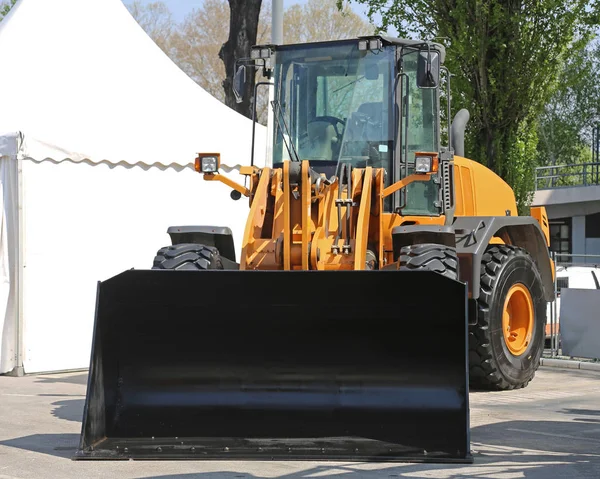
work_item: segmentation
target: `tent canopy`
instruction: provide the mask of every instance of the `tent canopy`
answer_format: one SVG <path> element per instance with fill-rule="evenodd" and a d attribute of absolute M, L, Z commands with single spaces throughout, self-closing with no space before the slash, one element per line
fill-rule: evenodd
<path fill-rule="evenodd" d="M 0 61 L 3 66 L 0 82 L 2 94 L 2 113 L 0 117 L 0 131 L 21 131 L 25 136 L 23 155 L 40 160 L 45 159 L 102 162 L 153 165 L 188 165 L 193 163 L 195 151 L 221 152 L 223 162 L 229 164 L 248 163 L 250 154 L 251 121 L 224 105 L 200 87 L 173 63 L 139 26 L 120 0 L 20 0 L 0 24 Z M 258 128 L 258 134 L 264 138 L 264 128 Z M 257 141 L 258 147 L 264 147 L 264 141 Z"/>

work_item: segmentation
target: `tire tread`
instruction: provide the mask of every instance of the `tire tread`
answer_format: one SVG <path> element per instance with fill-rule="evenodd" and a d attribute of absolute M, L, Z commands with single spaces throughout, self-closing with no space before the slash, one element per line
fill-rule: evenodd
<path fill-rule="evenodd" d="M 198 244 L 178 244 L 161 248 L 157 253 L 154 259 L 152 269 L 175 270 L 202 270 L 223 269 L 223 265 L 221 259 L 218 249 L 214 247 Z"/>
<path fill-rule="evenodd" d="M 453 279 L 458 279 L 458 259 L 456 249 L 445 245 L 425 243 L 426 244 L 420 244 L 405 246 L 401 248 L 398 262 L 398 270 L 422 270 L 433 271 Z"/>

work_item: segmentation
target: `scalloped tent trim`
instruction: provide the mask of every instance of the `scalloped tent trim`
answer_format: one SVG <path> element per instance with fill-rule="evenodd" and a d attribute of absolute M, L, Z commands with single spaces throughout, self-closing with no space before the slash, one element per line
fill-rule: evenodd
<path fill-rule="evenodd" d="M 37 157 L 30 155 L 24 150 L 25 138 L 21 131 L 16 133 L 0 133 L 0 156 L 6 156 L 36 163 L 50 162 L 56 165 L 67 162 L 75 164 L 85 164 L 91 166 L 105 165 L 112 169 L 118 167 L 122 167 L 127 169 L 136 168 L 147 170 L 154 168 L 164 171 L 170 169 L 180 172 L 187 169 L 194 170 L 194 163 L 190 163 L 183 165 L 176 163 L 165 164 L 157 162 L 151 164 L 142 162 L 132 163 L 125 161 L 114 162 L 107 159 L 98 160 L 89 158 L 83 155 L 56 157 L 47 156 Z"/>
<path fill-rule="evenodd" d="M 65 160 L 121 166 L 125 164 L 162 168 L 191 167 L 198 152 L 219 152 L 225 164 L 249 164 L 252 129 L 252 121 L 220 102 L 188 77 L 148 36 L 133 18 L 120 0 L 19 0 L 10 13 L 0 24 L 0 63 L 10 66 L 10 74 L 0 75 L 0 86 L 4 92 L 0 122 L 0 131 L 19 131 L 24 133 L 23 158 Z M 266 128 L 257 124 L 255 158 L 262 160 L 266 149 Z"/>

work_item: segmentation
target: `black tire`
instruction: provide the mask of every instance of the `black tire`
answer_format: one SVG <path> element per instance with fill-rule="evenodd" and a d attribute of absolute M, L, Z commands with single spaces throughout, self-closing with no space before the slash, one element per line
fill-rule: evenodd
<path fill-rule="evenodd" d="M 539 365 L 544 346 L 546 317 L 546 305 L 541 277 L 535 262 L 525 250 L 507 245 L 494 245 L 488 247 L 482 258 L 480 282 L 480 295 L 477 301 L 477 325 L 469 327 L 469 351 L 470 383 L 475 389 L 504 390 L 523 388 L 532 380 Z M 502 326 L 502 317 L 507 294 L 512 287 L 520 283 L 530 292 L 533 308 L 533 327 L 530 340 L 522 354 L 515 355 L 507 347 Z"/>
<path fill-rule="evenodd" d="M 160 249 L 155 257 L 152 269 L 175 270 L 207 270 L 224 269 L 219 251 L 215 247 L 198 244 L 176 244 L 178 245 L 167 246 Z"/>
<path fill-rule="evenodd" d="M 444 276 L 454 279 L 458 279 L 458 258 L 455 248 L 439 244 L 426 243 L 406 246 L 401 248 L 398 263 L 398 269 L 405 271 L 424 270 L 436 272 Z"/>

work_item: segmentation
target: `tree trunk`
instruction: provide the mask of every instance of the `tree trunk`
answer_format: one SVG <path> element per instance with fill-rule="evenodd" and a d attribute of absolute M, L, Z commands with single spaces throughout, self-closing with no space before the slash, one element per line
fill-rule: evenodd
<path fill-rule="evenodd" d="M 262 0 L 229 0 L 230 12 L 230 27 L 228 41 L 222 45 L 219 55 L 225 66 L 226 77 L 223 83 L 226 105 L 249 118 L 252 118 L 252 114 L 255 79 L 255 69 L 247 68 L 247 79 L 244 99 L 241 103 L 237 103 L 233 92 L 233 79 L 236 68 L 236 60 L 250 57 L 250 48 L 256 44 L 259 16 Z"/>

